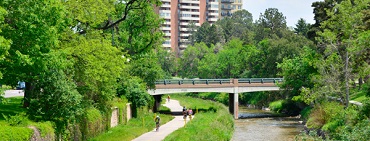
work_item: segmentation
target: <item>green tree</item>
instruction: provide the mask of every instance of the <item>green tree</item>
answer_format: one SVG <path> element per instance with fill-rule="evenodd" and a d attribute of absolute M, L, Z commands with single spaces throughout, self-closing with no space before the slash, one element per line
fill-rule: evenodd
<path fill-rule="evenodd" d="M 261 12 L 259 19 L 257 20 L 256 35 L 256 36 L 255 40 L 260 41 L 266 38 L 281 38 L 282 36 L 281 30 L 282 31 L 287 30 L 286 19 L 286 17 L 280 12 L 279 12 L 277 8 L 267 8 L 263 14 Z"/>
<path fill-rule="evenodd" d="M 195 78 L 199 77 L 198 74 L 198 69 L 197 71 L 199 61 L 201 61 L 204 57 L 204 56 L 210 52 L 211 52 L 211 49 L 207 47 L 207 45 L 206 44 L 202 42 L 203 43 L 197 43 L 193 46 L 188 46 L 183 55 L 181 56 L 179 66 L 179 75 L 184 78 Z"/>
<path fill-rule="evenodd" d="M 121 87 L 118 90 L 118 94 L 121 95 L 125 96 L 131 103 L 132 101 L 132 105 L 131 109 L 133 110 L 133 117 L 137 117 L 137 108 L 144 107 L 142 106 L 147 106 L 152 100 L 150 96 L 147 92 L 145 82 L 141 79 L 138 77 L 134 77 L 136 76 L 133 77 L 125 78 L 125 80 L 123 80 L 119 83 L 121 83 Z"/>
<path fill-rule="evenodd" d="M 210 25 L 208 22 L 204 22 L 197 30 L 197 32 L 195 32 L 195 41 L 198 43 L 202 42 L 206 44 L 209 47 L 211 47 L 211 45 L 215 45 L 216 43 L 220 41 L 221 37 L 220 30 L 222 29 L 218 28 L 215 24 Z"/>
<path fill-rule="evenodd" d="M 253 18 L 251 13 L 246 10 L 240 10 L 233 13 L 232 17 L 226 17 L 216 22 L 216 25 L 220 26 L 222 29 L 223 37 L 225 41 L 226 43 L 234 38 L 238 38 L 241 39 L 246 43 L 252 43 L 253 36 L 252 32 L 253 24 Z"/>
<path fill-rule="evenodd" d="M 278 69 L 279 67 L 282 71 L 278 74 L 284 77 L 284 81 L 281 85 L 281 87 L 285 89 L 290 94 L 290 98 L 292 98 L 292 96 L 298 96 L 294 98 L 294 100 L 299 101 L 304 101 L 309 98 L 300 96 L 301 91 L 302 89 L 313 88 L 314 84 L 312 79 L 314 75 L 318 75 L 318 71 L 315 64 L 319 63 L 320 55 L 314 50 L 309 48 L 309 47 L 305 47 L 303 48 L 304 52 L 301 55 L 291 59 L 284 59 L 283 62 L 278 64 Z"/>
<path fill-rule="evenodd" d="M 300 18 L 297 23 L 295 28 L 294 29 L 295 33 L 301 35 L 305 36 L 307 39 L 308 35 L 307 37 L 307 32 L 308 32 L 310 28 L 310 24 L 306 22 L 303 18 Z"/>
<path fill-rule="evenodd" d="M 189 34 L 190 34 L 188 38 L 189 44 L 190 45 L 194 45 L 196 41 L 197 37 L 197 32 L 195 32 L 199 29 L 198 28 L 193 21 L 190 21 L 187 28 L 188 28 L 188 30 Z"/>
<path fill-rule="evenodd" d="M 74 62 L 74 72 L 73 79 L 77 85 L 78 90 L 84 97 L 84 101 L 89 105 L 95 105 L 101 110 L 105 111 L 110 109 L 109 102 L 115 97 L 116 93 L 117 86 L 118 86 L 116 82 L 119 77 L 123 71 L 124 64 L 126 60 L 120 56 L 123 54 L 116 48 L 112 47 L 109 40 L 97 39 L 87 39 L 84 37 L 79 37 L 73 42 L 66 44 L 67 48 L 63 49 L 68 53 L 68 59 Z"/>
<path fill-rule="evenodd" d="M 211 53 L 207 53 L 204 57 L 199 63 L 198 68 L 197 66 L 198 73 L 198 77 L 200 78 L 211 79 L 222 78 L 220 74 L 220 70 L 221 72 L 219 65 L 218 58 L 217 54 Z"/>
<path fill-rule="evenodd" d="M 41 1 L 37 0 L 21 1 L 12 1 L 6 0 L 0 2 L 0 7 L 4 7 L 8 13 L 5 17 L 5 24 L 2 24 L 3 31 L 0 35 L 6 37 L 12 41 L 10 48 L 3 61 L 0 62 L 3 70 L 4 78 L 4 83 L 14 85 L 19 81 L 26 81 L 26 87 L 24 101 L 24 107 L 28 107 L 32 95 L 31 93 L 33 86 L 32 86 L 36 81 L 40 79 L 38 75 L 41 72 L 45 71 L 45 62 L 47 61 L 45 58 L 51 50 L 57 48 L 59 44 L 58 38 L 63 30 L 63 25 L 65 17 L 65 12 L 60 1 Z"/>
<path fill-rule="evenodd" d="M 82 114 L 82 95 L 78 94 L 77 87 L 73 82 L 69 76 L 70 71 L 72 64 L 71 62 L 67 62 L 65 54 L 61 54 L 58 52 L 53 51 L 50 55 L 46 64 L 47 68 L 44 72 L 40 72 L 39 77 L 40 79 L 34 84 L 34 88 L 35 92 L 33 92 L 35 98 L 32 99 L 29 108 L 28 113 L 31 117 L 36 118 L 40 118 L 41 120 L 52 121 L 55 123 L 58 137 L 63 134 L 66 130 L 68 123 L 75 121 L 77 117 Z"/>
<path fill-rule="evenodd" d="M 344 90 L 336 94 L 340 97 L 343 97 L 345 103 L 348 107 L 349 97 L 349 80 L 350 82 L 352 71 L 351 73 L 352 64 L 351 62 L 357 58 L 356 52 L 353 51 L 356 50 L 360 47 L 355 46 L 356 39 L 361 31 L 360 27 L 365 24 L 362 22 L 363 15 L 362 11 L 367 8 L 369 1 L 367 0 L 363 1 L 355 0 L 345 0 L 340 3 L 334 6 L 333 10 L 326 12 L 330 18 L 322 23 L 321 26 L 324 30 L 318 33 L 321 38 L 317 38 L 319 42 L 320 42 L 326 45 L 325 52 L 326 56 L 336 56 L 337 61 L 332 61 L 343 67 L 338 68 L 337 72 L 333 72 L 333 76 L 338 73 L 340 74 L 337 81 L 338 84 L 335 85 L 337 90 Z M 334 64 L 327 64 L 327 66 L 331 66 Z M 332 75 L 330 74 L 322 74 L 325 75 Z"/>
<path fill-rule="evenodd" d="M 334 6 L 342 1 L 343 0 L 326 0 L 322 1 L 317 1 L 312 3 L 311 7 L 313 7 L 314 18 L 315 22 L 311 27 L 307 34 L 308 38 L 316 43 L 317 43 L 316 39 L 314 38 L 318 36 L 317 32 L 322 31 L 324 30 L 320 27 L 322 22 L 323 22 L 330 18 L 330 17 L 327 13 L 327 11 L 329 11 L 333 10 Z"/>
<path fill-rule="evenodd" d="M 140 78 L 145 82 L 146 82 L 147 88 L 153 89 L 154 87 L 155 89 L 155 81 L 161 79 L 163 79 L 164 75 L 165 72 L 162 70 L 161 65 L 158 63 L 157 59 L 158 61 L 157 55 L 152 52 L 148 52 L 150 53 L 142 54 L 142 55 L 132 59 L 133 60 L 130 60 L 129 74 L 132 76 L 136 76 Z"/>
<path fill-rule="evenodd" d="M 7 54 L 10 47 L 11 42 L 3 37 L 3 36 L 0 36 L 0 59 L 1 57 L 0 62 L 3 62 L 6 54 Z M 1 26 L 2 24 L 3 26 L 4 21 L 4 17 L 7 13 L 7 11 L 0 6 L 0 35 L 1 35 L 1 31 L 2 31 L 1 29 L 5 27 Z M 1 85 L 3 84 L 1 80 L 3 75 L 2 72 L 3 71 L 5 70 L 0 69 L 0 104 L 2 100 L 1 101 L 1 96 L 3 93 L 3 92 L 1 88 L 2 86 Z"/>
<path fill-rule="evenodd" d="M 165 73 L 165 77 L 167 78 L 171 78 L 172 76 L 176 74 L 177 70 L 177 60 L 176 56 L 174 52 L 168 51 L 164 49 L 160 48 L 161 49 L 158 49 L 156 54 L 158 59 L 158 61 L 162 69 Z"/>
<path fill-rule="evenodd" d="M 116 10 L 113 15 L 113 17 L 118 18 L 122 16 L 123 14 L 127 14 L 127 18 L 118 25 L 115 25 L 113 30 L 115 46 L 116 46 L 122 51 L 128 53 L 129 57 L 133 57 L 142 53 L 147 53 L 158 47 L 162 46 L 163 35 L 160 28 L 164 20 L 158 16 L 155 12 L 153 5 L 159 5 L 161 1 L 157 0 L 148 0 L 150 1 L 142 0 L 130 0 L 125 4 L 116 4 Z M 131 11 L 127 11 L 127 9 L 131 9 Z M 130 6 L 130 1 L 132 3 Z"/>
<path fill-rule="evenodd" d="M 0 62 L 4 61 L 4 56 L 7 54 L 10 47 L 11 42 L 3 37 L 4 36 L 0 36 Z M 1 26 L 0 27 L 0 33 L 2 32 L 1 28 L 5 28 L 4 21 L 4 17 L 7 13 L 7 11 L 1 7 L 0 8 L 0 25 L 3 25 Z M 0 79 L 2 78 L 2 74 L 1 71 L 2 71 L 4 70 L 0 70 Z"/>

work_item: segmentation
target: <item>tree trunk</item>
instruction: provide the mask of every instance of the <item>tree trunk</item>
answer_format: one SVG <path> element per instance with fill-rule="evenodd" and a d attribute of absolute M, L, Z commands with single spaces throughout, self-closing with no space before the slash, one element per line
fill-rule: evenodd
<path fill-rule="evenodd" d="M 346 97 L 345 104 L 347 108 L 349 105 L 349 81 L 348 83 L 349 79 L 348 66 L 349 60 L 348 55 L 348 51 L 346 51 L 346 55 L 345 66 L 345 77 L 346 93 Z"/>
<path fill-rule="evenodd" d="M 31 89 L 31 83 L 29 82 L 25 82 L 26 87 L 25 88 L 24 92 L 23 107 L 25 108 L 29 107 L 30 103 L 31 97 L 32 94 L 30 93 L 32 92 Z"/>
<path fill-rule="evenodd" d="M 136 104 L 132 103 L 131 108 L 132 113 L 132 117 L 137 118 L 138 114 L 138 110 L 136 106 Z"/>
<path fill-rule="evenodd" d="M 362 90 L 361 89 L 363 83 L 363 80 L 361 76 L 358 80 L 358 87 L 359 85 L 358 90 Z"/>

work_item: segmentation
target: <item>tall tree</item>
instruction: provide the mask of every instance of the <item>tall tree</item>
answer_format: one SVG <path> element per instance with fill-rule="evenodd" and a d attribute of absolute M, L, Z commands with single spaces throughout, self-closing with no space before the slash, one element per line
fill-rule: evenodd
<path fill-rule="evenodd" d="M 2 35 L 1 37 L 2 28 L 4 28 L 4 17 L 7 13 L 7 11 L 0 6 L 0 62 L 2 62 L 6 59 L 4 59 L 6 54 L 7 54 L 10 47 L 11 42 L 3 37 Z M 2 87 L 3 82 L 1 81 L 3 76 L 2 71 L 5 71 L 2 69 L 0 69 L 0 87 Z M 0 88 L 0 104 L 2 100 L 1 101 L 1 96 L 3 93 L 2 89 Z"/>
<path fill-rule="evenodd" d="M 63 6 L 60 1 L 41 1 L 37 0 L 21 1 L 12 1 L 6 0 L 0 2 L 0 6 L 5 8 L 9 12 L 5 17 L 5 27 L 0 35 L 4 36 L 12 40 L 11 46 L 5 60 L 1 62 L 0 67 L 4 69 L 4 80 L 6 84 L 15 84 L 19 81 L 26 81 L 26 87 L 24 101 L 24 106 L 28 108 L 31 97 L 33 84 L 39 79 L 38 76 L 41 72 L 45 70 L 45 66 L 46 58 L 45 58 L 52 49 L 56 49 L 59 45 L 58 37 L 63 30 L 63 25 L 66 11 L 64 11 Z"/>
<path fill-rule="evenodd" d="M 256 36 L 256 40 L 259 41 L 260 41 L 266 38 L 277 38 L 275 37 L 281 38 L 282 36 L 281 30 L 282 31 L 283 31 L 287 29 L 286 21 L 286 17 L 280 12 L 279 12 L 277 8 L 267 8 L 263 14 L 261 13 L 259 18 L 257 22 Z"/>
<path fill-rule="evenodd" d="M 121 87 L 118 90 L 118 94 L 121 95 L 125 96 L 132 104 L 133 117 L 137 117 L 138 116 L 137 112 L 137 108 L 144 107 L 142 106 L 147 106 L 151 101 L 150 95 L 148 94 L 146 89 L 145 82 L 143 82 L 143 80 L 138 77 L 132 76 L 134 77 L 130 77 L 126 78 L 119 83 L 121 83 Z"/>
<path fill-rule="evenodd" d="M 336 83 L 340 84 L 332 84 L 338 87 L 336 89 L 345 91 L 345 93 L 339 92 L 336 94 L 340 97 L 343 97 L 346 106 L 348 106 L 349 100 L 349 82 L 351 78 L 352 74 L 351 68 L 353 63 L 350 63 L 358 57 L 353 51 L 359 47 L 355 45 L 356 39 L 361 31 L 360 27 L 364 24 L 362 21 L 363 15 L 362 11 L 368 7 L 369 0 L 344 0 L 339 4 L 335 5 L 333 9 L 327 13 L 330 18 L 323 22 L 320 27 L 324 29 L 324 31 L 318 34 L 322 37 L 318 38 L 320 42 L 326 45 L 325 52 L 325 56 L 335 56 L 334 58 L 338 59 L 337 61 L 338 65 L 343 66 L 338 70 L 340 74 L 337 78 Z M 334 64 L 325 64 L 328 66 L 332 66 Z M 346 82 L 343 84 L 340 82 Z"/>
<path fill-rule="evenodd" d="M 157 60 L 159 60 L 158 59 L 156 55 L 153 51 L 145 54 L 143 54 L 140 56 L 135 56 L 138 58 L 134 58 L 130 61 L 129 74 L 132 76 L 136 76 L 140 78 L 145 82 L 146 82 L 147 88 L 154 89 L 155 87 L 155 81 L 161 79 L 163 79 L 164 75 L 165 72 L 162 70 L 161 66 Z"/>
<path fill-rule="evenodd" d="M 313 7 L 314 18 L 315 22 L 311 27 L 307 34 L 309 39 L 316 42 L 315 37 L 317 37 L 317 32 L 323 31 L 322 27 L 321 29 L 320 27 L 322 22 L 323 22 L 330 18 L 330 17 L 327 13 L 327 11 L 331 11 L 335 5 L 341 2 L 343 0 L 326 0 L 322 1 L 317 1 L 312 3 L 311 7 Z"/>
<path fill-rule="evenodd" d="M 314 84 L 312 80 L 314 75 L 318 75 L 318 71 L 315 64 L 319 63 L 320 55 L 314 50 L 308 47 L 304 47 L 303 50 L 304 50 L 302 54 L 291 59 L 284 59 L 283 62 L 278 64 L 278 69 L 279 67 L 282 71 L 278 74 L 284 77 L 284 81 L 281 86 L 283 88 L 289 93 L 289 97 L 292 98 L 295 96 L 293 100 L 307 102 L 310 104 L 309 97 L 305 97 L 301 95 L 301 90 L 304 89 L 310 89 L 314 87 Z"/>
<path fill-rule="evenodd" d="M 174 53 L 175 52 L 169 52 L 171 51 L 167 50 L 161 48 L 159 49 L 158 49 L 156 53 L 158 60 L 159 63 L 162 69 L 165 73 L 165 77 L 168 78 L 172 78 L 172 75 L 175 75 L 177 71 L 178 64 L 176 56 Z"/>
<path fill-rule="evenodd" d="M 125 67 L 125 58 L 121 58 L 122 54 L 118 49 L 111 46 L 111 42 L 109 40 L 99 39 L 91 39 L 83 37 L 79 37 L 79 38 L 68 44 L 66 44 L 65 50 L 69 55 L 68 59 L 74 62 L 74 70 L 73 79 L 77 85 L 77 89 L 84 97 L 84 103 L 90 105 L 94 105 L 103 111 L 110 109 L 109 102 L 114 98 L 116 94 L 116 90 L 118 86 L 116 82 L 118 77 L 120 76 L 123 71 L 123 67 Z"/>
<path fill-rule="evenodd" d="M 179 75 L 184 78 L 197 78 L 198 76 L 198 69 L 197 71 L 199 61 L 201 61 L 207 53 L 212 52 L 212 51 L 205 43 L 201 42 L 202 43 L 197 43 L 193 46 L 188 46 L 184 53 L 181 57 L 180 59 L 179 70 Z"/>
<path fill-rule="evenodd" d="M 4 36 L 0 36 L 0 61 L 1 62 L 5 60 L 4 58 L 6 54 L 7 54 L 11 44 L 11 42 L 3 37 Z M 0 29 L 0 35 L 1 35 L 2 30 L 1 29 L 4 28 L 5 28 L 4 25 L 4 17 L 7 13 L 7 11 L 0 6 L 0 26 L 1 24 Z M 0 75 L 0 79 L 2 79 L 2 74 L 1 72 L 3 71 L 5 71 L 0 69 Z M 2 93 L 1 91 L 0 93 Z"/>
<path fill-rule="evenodd" d="M 299 22 L 297 23 L 295 28 L 294 29 L 295 33 L 301 35 L 305 36 L 307 39 L 308 35 L 307 37 L 307 32 L 308 32 L 310 28 L 310 24 L 306 22 L 303 18 L 301 18 L 297 21 Z"/>

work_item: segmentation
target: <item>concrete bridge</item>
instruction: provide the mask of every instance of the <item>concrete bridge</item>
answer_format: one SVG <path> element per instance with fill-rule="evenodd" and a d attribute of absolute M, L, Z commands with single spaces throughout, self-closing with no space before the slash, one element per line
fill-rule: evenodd
<path fill-rule="evenodd" d="M 268 91 L 275 91 L 279 90 L 277 83 L 283 82 L 283 78 L 242 78 L 238 79 L 176 79 L 156 81 L 156 89 L 152 89 L 148 90 L 149 95 L 153 95 L 156 101 L 156 107 L 160 106 L 159 102 L 161 97 L 160 95 L 167 94 L 171 94 L 189 92 L 218 92 L 229 93 L 229 111 L 233 114 L 235 119 L 238 119 L 238 94 L 247 92 Z"/>

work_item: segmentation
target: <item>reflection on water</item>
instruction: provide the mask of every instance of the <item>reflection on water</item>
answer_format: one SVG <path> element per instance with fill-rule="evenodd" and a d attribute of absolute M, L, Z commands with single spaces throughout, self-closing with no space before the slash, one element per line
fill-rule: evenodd
<path fill-rule="evenodd" d="M 235 130 L 234 135 L 232 139 L 234 141 L 244 141 L 248 140 L 253 141 L 293 141 L 295 136 L 299 134 L 303 129 L 303 125 L 299 124 L 299 119 L 292 117 L 277 117 L 277 115 L 272 113 L 272 112 L 253 109 L 248 109 L 244 107 L 240 107 L 239 113 L 239 117 L 243 117 L 244 119 L 235 120 Z M 265 116 L 267 118 L 261 118 Z"/>

